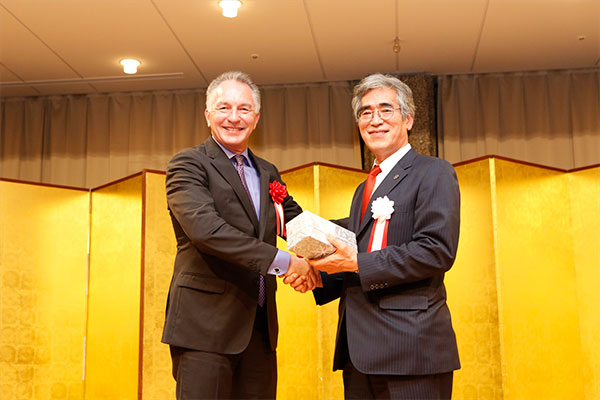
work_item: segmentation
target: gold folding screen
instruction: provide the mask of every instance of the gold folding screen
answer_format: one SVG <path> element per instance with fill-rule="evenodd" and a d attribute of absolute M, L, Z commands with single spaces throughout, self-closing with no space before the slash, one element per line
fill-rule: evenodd
<path fill-rule="evenodd" d="M 0 400 L 27 399 L 161 399 L 175 398 L 168 346 L 160 343 L 166 297 L 176 248 L 166 206 L 163 173 L 145 172 L 92 191 L 0 181 Z M 459 344 L 462 367 L 455 375 L 454 399 L 522 399 L 563 398 L 593 400 L 600 396 L 600 167 L 568 173 L 493 157 L 456 165 L 462 195 L 460 244 L 456 263 L 446 278 L 449 304 Z M 331 372 L 338 303 L 316 308 L 311 294 L 298 294 L 280 282 L 277 293 L 280 323 L 278 398 L 342 399 L 343 393 L 341 374 Z M 282 173 L 290 193 L 304 208 L 331 219 L 347 216 L 353 191 L 367 173 L 323 164 L 314 164 Z M 86 292 L 88 235 L 90 240 L 89 296 Z"/>
<path fill-rule="evenodd" d="M 332 372 L 332 364 L 337 322 L 337 301 L 318 308 L 311 293 L 300 294 L 280 282 L 278 286 L 277 298 L 280 329 L 278 351 L 278 372 L 279 376 L 277 397 L 284 399 L 343 399 L 343 387 L 340 372 Z M 303 208 L 328 219 L 344 218 L 348 215 L 353 194 L 358 184 L 366 179 L 367 172 L 324 164 L 313 164 L 282 172 L 282 178 L 286 184 L 289 192 Z M 278 244 L 281 248 L 286 249 L 285 241 L 279 240 Z"/>
<path fill-rule="evenodd" d="M 600 167 L 572 172 L 568 175 L 571 218 L 571 226 L 573 245 L 575 283 L 577 296 L 577 307 L 582 350 L 580 374 L 583 380 L 583 387 L 586 400 L 593 399 L 600 399 L 600 265 Z"/>
<path fill-rule="evenodd" d="M 137 399 L 140 340 L 140 321 L 142 266 L 141 260 L 142 230 L 142 174 L 102 187 L 92 192 L 90 266 L 90 277 L 86 365 L 85 399 Z"/>
<path fill-rule="evenodd" d="M 86 326 L 87 249 L 89 226 L 89 192 L 84 190 L 0 181 L 0 400 L 51 399 L 83 399 L 83 379 L 84 341 Z"/>
<path fill-rule="evenodd" d="M 168 346 L 160 342 L 164 320 L 167 294 L 173 270 L 173 263 L 176 252 L 176 243 L 166 202 L 165 177 L 162 173 L 146 173 L 144 193 L 144 234 L 142 242 L 143 248 L 143 267 L 144 284 L 142 293 L 143 305 L 143 334 L 141 340 L 143 350 L 141 364 L 141 399 L 148 400 L 175 399 L 175 383 L 171 374 L 171 360 Z"/>
<path fill-rule="evenodd" d="M 453 396 L 456 399 L 469 399 L 498 400 L 503 399 L 500 348 L 500 337 L 498 329 L 498 312 L 495 259 L 493 212 L 490 171 L 487 160 L 479 162 L 469 163 L 456 168 L 461 192 L 461 225 L 458 251 L 455 263 L 445 278 L 448 301 L 457 338 L 462 368 L 454 374 Z"/>
<path fill-rule="evenodd" d="M 447 276 L 448 301 L 455 324 L 463 368 L 455 374 L 454 397 L 461 399 L 600 399 L 599 381 L 600 367 L 600 296 L 597 289 L 600 284 L 600 167 L 568 173 L 496 157 L 456 165 L 462 196 L 460 241 L 457 261 Z"/>
<path fill-rule="evenodd" d="M 165 399 L 174 398 L 174 382 L 171 376 L 169 351 L 167 345 L 160 343 L 167 293 L 171 277 L 176 246 L 167 209 L 163 173 L 145 172 L 92 191 L 91 262 L 85 395 L 85 400 L 124 399 Z"/>

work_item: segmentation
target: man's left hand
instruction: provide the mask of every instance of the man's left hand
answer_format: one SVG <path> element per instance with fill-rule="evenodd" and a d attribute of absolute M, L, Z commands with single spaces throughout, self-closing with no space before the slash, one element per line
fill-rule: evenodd
<path fill-rule="evenodd" d="M 313 268 L 330 274 L 340 272 L 358 272 L 357 253 L 354 249 L 344 243 L 333 236 L 328 234 L 326 239 L 336 248 L 336 252 L 326 257 L 315 260 L 306 260 Z"/>

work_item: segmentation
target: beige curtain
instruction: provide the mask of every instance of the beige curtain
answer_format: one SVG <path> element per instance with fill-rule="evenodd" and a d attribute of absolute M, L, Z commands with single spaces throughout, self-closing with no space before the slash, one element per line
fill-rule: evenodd
<path fill-rule="evenodd" d="M 440 156 L 453 163 L 493 154 L 563 169 L 572 169 L 600 163 L 600 69 L 590 70 L 503 74 L 446 76 L 439 77 L 438 96 L 438 140 Z"/>
<path fill-rule="evenodd" d="M 0 101 L 0 177 L 5 178 L 79 187 L 95 187 L 146 169 L 164 170 L 171 156 L 181 149 L 203 142 L 210 134 L 204 118 L 205 98 L 204 90 L 59 96 L 32 98 L 5 98 Z M 352 90 L 349 82 L 294 86 L 265 87 L 261 89 L 262 99 L 261 121 L 251 138 L 250 146 L 256 153 L 272 162 L 282 170 L 313 162 L 324 162 L 356 168 L 361 168 L 359 136 L 354 125 L 350 106 Z"/>

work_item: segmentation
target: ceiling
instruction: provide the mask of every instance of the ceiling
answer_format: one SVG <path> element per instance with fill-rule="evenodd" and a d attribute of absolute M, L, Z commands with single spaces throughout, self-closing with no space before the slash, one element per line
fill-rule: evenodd
<path fill-rule="evenodd" d="M 244 0 L 237 19 L 222 17 L 217 0 L 0 0 L 0 95 L 5 96 L 24 96 L 195 88 L 205 88 L 208 82 L 222 72 L 233 69 L 247 72 L 259 85 L 354 80 L 374 72 L 452 74 L 590 68 L 600 67 L 600 0 Z M 125 76 L 119 63 L 121 59 L 131 57 L 141 60 L 137 76 Z M 392 51 L 395 36 L 401 41 L 399 54 Z"/>

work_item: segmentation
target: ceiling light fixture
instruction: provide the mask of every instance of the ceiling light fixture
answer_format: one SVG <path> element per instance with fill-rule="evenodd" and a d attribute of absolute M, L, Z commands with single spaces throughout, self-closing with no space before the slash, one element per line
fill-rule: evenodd
<path fill-rule="evenodd" d="M 124 73 L 129 74 L 133 74 L 137 73 L 137 68 L 141 63 L 141 62 L 135 59 L 124 59 L 120 60 L 120 63 L 123 67 Z"/>
<path fill-rule="evenodd" d="M 220 2 L 219 0 L 219 5 L 222 9 L 222 14 L 224 17 L 233 18 L 237 16 L 238 12 L 238 7 L 239 9 L 242 5 L 241 1 L 237 0 L 221 0 Z"/>

